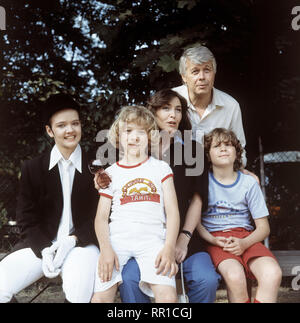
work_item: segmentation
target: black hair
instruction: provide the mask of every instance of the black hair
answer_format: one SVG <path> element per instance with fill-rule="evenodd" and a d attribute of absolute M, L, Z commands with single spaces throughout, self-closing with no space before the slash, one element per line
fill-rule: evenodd
<path fill-rule="evenodd" d="M 62 110 L 69 109 L 76 110 L 80 115 L 80 105 L 75 101 L 71 95 L 63 93 L 58 93 L 60 94 L 55 94 L 50 96 L 45 102 L 43 106 L 43 112 L 42 110 L 43 117 L 43 121 L 44 125 L 47 125 L 51 127 L 51 117 L 57 112 Z"/>
<path fill-rule="evenodd" d="M 178 130 L 182 131 L 187 130 L 191 130 L 191 124 L 188 117 L 188 107 L 186 99 L 176 92 L 174 90 L 167 88 L 168 89 L 163 89 L 157 92 L 149 98 L 149 99 L 147 103 L 147 108 L 155 115 L 156 115 L 156 111 L 161 108 L 165 105 L 169 103 L 173 98 L 177 97 L 179 100 L 181 104 L 182 110 L 182 119 L 179 125 Z"/>

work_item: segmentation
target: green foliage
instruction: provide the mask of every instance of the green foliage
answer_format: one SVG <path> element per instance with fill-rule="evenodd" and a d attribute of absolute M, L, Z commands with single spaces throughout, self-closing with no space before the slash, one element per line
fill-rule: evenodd
<path fill-rule="evenodd" d="M 183 7 L 187 6 L 187 9 L 190 10 L 194 7 L 196 6 L 197 2 L 198 1 L 192 0 L 181 0 L 177 1 L 178 3 L 178 8 L 185 8 Z"/>
<path fill-rule="evenodd" d="M 178 61 L 172 56 L 164 55 L 162 56 L 161 56 L 157 65 L 158 66 L 162 68 L 164 72 L 171 72 L 175 70 L 178 70 Z"/>

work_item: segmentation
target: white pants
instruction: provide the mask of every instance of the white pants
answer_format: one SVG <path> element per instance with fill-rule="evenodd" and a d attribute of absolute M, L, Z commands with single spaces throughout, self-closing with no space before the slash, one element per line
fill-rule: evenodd
<path fill-rule="evenodd" d="M 67 256 L 62 266 L 61 275 L 63 283 L 63 290 L 68 301 L 72 303 L 86 303 L 90 302 L 94 287 L 95 265 L 99 256 L 99 249 L 94 245 L 90 245 L 85 247 L 74 247 Z M 30 248 L 25 248 L 12 253 L 3 259 L 0 263 L 0 303 L 6 303 L 10 301 L 13 296 L 19 292 L 44 276 L 42 269 L 42 260 L 36 256 Z"/>
<path fill-rule="evenodd" d="M 139 267 L 141 275 L 139 286 L 142 291 L 148 296 L 153 297 L 154 295 L 149 284 L 169 285 L 176 288 L 175 277 L 170 278 L 156 273 L 155 261 L 160 251 L 163 249 L 165 240 L 165 229 L 160 225 L 148 225 L 136 223 L 120 223 L 110 223 L 110 239 L 112 247 L 118 257 L 120 268 L 118 272 L 114 266 L 111 280 L 107 282 L 102 282 L 99 277 L 98 270 L 96 270 L 95 277 L 95 292 L 105 291 L 114 285 L 122 283 L 122 270 L 123 268 L 131 257 L 135 258 Z"/>

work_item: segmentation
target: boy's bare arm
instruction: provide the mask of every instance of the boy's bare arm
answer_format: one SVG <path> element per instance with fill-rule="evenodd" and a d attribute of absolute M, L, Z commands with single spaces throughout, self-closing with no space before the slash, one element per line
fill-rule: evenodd
<path fill-rule="evenodd" d="M 219 236 L 213 236 L 200 222 L 197 227 L 197 230 L 199 234 L 204 240 L 213 245 L 218 246 L 222 248 L 226 246 L 227 240 L 225 237 Z"/>
<path fill-rule="evenodd" d="M 119 264 L 118 259 L 112 248 L 110 241 L 109 234 L 109 228 L 108 221 L 110 213 L 111 203 L 111 199 L 103 196 L 101 196 L 99 200 L 97 212 L 95 220 L 95 229 L 100 249 L 100 254 L 98 266 L 98 272 L 100 279 L 104 282 L 111 280 L 114 264 L 119 271 Z"/>
<path fill-rule="evenodd" d="M 171 177 L 164 181 L 162 186 L 164 197 L 164 203 L 166 215 L 167 229 L 166 236 L 166 240 L 165 244 L 175 247 L 176 242 L 178 234 L 180 221 L 178 205 L 176 193 L 174 185 L 173 178 Z"/>
<path fill-rule="evenodd" d="M 158 267 L 157 274 L 161 273 L 165 275 L 170 272 L 169 276 L 171 277 L 177 273 L 178 269 L 175 259 L 175 247 L 179 229 L 179 222 L 180 224 L 178 205 L 174 184 L 173 179 L 171 177 L 163 182 L 162 186 L 164 197 L 164 203 L 166 215 L 166 237 L 165 244 L 163 250 L 159 254 L 156 260 L 156 266 Z"/>
<path fill-rule="evenodd" d="M 107 197 L 103 196 L 100 196 L 96 215 L 95 220 L 95 230 L 99 245 L 101 249 L 107 246 L 108 245 L 110 245 L 109 232 L 108 222 L 110 213 L 111 203 L 111 199 Z"/>

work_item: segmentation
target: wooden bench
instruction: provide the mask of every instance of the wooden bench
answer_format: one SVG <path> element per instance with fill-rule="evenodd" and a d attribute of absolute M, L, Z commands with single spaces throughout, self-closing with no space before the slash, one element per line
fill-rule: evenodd
<path fill-rule="evenodd" d="M 300 275 L 300 250 L 277 250 L 273 251 L 272 249 L 272 252 L 276 258 L 282 271 L 282 277 L 291 277 L 295 276 L 299 273 Z M 247 285 L 248 293 L 251 299 L 252 293 L 252 282 L 251 280 L 247 280 Z"/>
<path fill-rule="evenodd" d="M 294 269 L 298 266 L 300 272 L 300 250 L 275 250 L 277 251 L 272 251 L 272 252 L 275 256 L 277 259 L 282 270 L 283 277 L 295 276 L 297 274 L 292 270 Z"/>
<path fill-rule="evenodd" d="M 272 251 L 275 256 L 277 259 L 282 270 L 283 277 L 291 277 L 297 275 L 297 272 L 300 273 L 300 250 L 275 250 L 277 251 Z M 41 293 L 49 287 L 51 283 L 57 283 L 60 278 L 52 280 L 46 279 L 48 278 L 43 278 L 44 281 L 47 282 L 45 287 L 34 298 L 38 297 Z M 177 286 L 177 290 L 178 294 L 182 294 L 183 292 L 182 288 L 181 279 L 178 277 L 176 280 Z M 0 253 L 0 261 L 5 257 L 6 253 Z M 250 284 L 249 289 L 253 287 Z"/>
<path fill-rule="evenodd" d="M 39 285 L 38 290 L 38 292 L 27 302 L 30 303 L 31 303 L 37 298 L 45 291 L 51 286 L 61 284 L 61 277 L 59 276 L 57 277 L 52 279 L 46 278 L 48 277 L 43 277 L 34 283 Z M 6 253 L 0 253 L 0 261 L 8 254 Z M 14 303 L 18 303 L 18 301 L 16 297 L 13 297 L 12 302 Z"/>
<path fill-rule="evenodd" d="M 274 250 L 276 251 L 272 251 L 272 252 L 275 256 L 281 268 L 283 277 L 290 277 L 295 276 L 298 272 L 300 275 L 300 250 Z M 178 276 L 176 282 L 178 295 L 182 294 L 183 292 L 181 280 Z M 251 296 L 252 292 L 252 282 L 251 280 L 247 280 L 247 287 L 249 295 Z"/>

